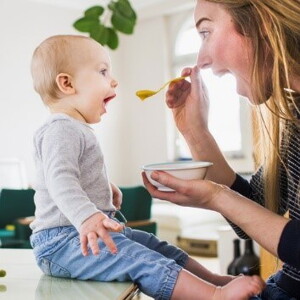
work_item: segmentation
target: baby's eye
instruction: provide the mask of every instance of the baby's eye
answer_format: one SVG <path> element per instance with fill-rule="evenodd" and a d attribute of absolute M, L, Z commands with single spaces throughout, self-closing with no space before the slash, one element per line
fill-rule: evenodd
<path fill-rule="evenodd" d="M 103 74 L 101 75 L 106 76 L 107 72 L 107 69 L 102 69 L 101 71 L 100 69 L 100 74 Z"/>
<path fill-rule="evenodd" d="M 205 30 L 201 31 L 199 31 L 200 38 L 203 40 L 208 37 L 209 33 L 209 31 Z"/>

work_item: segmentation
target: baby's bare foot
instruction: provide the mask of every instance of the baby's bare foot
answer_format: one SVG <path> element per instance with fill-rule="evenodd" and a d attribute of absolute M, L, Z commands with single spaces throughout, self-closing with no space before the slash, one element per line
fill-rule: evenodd
<path fill-rule="evenodd" d="M 217 287 L 214 295 L 213 300 L 248 300 L 250 297 L 260 293 L 265 286 L 264 282 L 260 277 L 256 276 L 241 276 L 233 280 L 226 285 L 222 287 Z"/>

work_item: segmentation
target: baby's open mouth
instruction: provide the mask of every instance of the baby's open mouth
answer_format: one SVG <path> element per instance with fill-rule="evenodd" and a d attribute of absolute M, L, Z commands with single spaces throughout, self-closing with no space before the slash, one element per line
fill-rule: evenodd
<path fill-rule="evenodd" d="M 110 101 L 117 95 L 115 94 L 111 96 L 104 99 L 104 103 L 105 105 Z"/>

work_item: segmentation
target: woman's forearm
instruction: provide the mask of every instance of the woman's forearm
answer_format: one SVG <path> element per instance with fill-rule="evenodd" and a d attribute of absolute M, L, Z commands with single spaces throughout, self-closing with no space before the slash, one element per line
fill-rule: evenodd
<path fill-rule="evenodd" d="M 208 131 L 207 133 L 197 134 L 197 136 L 190 134 L 186 134 L 185 137 L 193 158 L 194 160 L 198 160 L 207 161 L 213 162 L 213 166 L 209 167 L 207 172 L 206 179 L 211 180 L 217 183 L 225 185 L 229 187 L 232 185 L 236 177 L 235 172 L 231 168 L 225 159 L 216 142 L 212 136 Z"/>
<path fill-rule="evenodd" d="M 250 237 L 267 250 L 274 255 L 278 257 L 278 244 L 284 228 L 289 221 L 289 220 L 270 211 L 256 203 L 229 189 L 225 189 L 218 193 L 214 202 L 215 207 L 211 208 L 222 214 L 226 218 L 227 218 L 244 231 Z"/>

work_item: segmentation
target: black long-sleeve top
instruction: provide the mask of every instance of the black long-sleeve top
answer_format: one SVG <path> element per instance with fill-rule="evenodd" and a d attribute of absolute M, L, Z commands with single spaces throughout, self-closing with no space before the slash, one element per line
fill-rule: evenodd
<path fill-rule="evenodd" d="M 289 211 L 290 220 L 283 230 L 278 247 L 278 256 L 283 262 L 283 274 L 278 285 L 295 297 L 300 298 L 300 128 L 293 124 L 289 124 L 292 133 L 288 139 L 281 145 L 281 151 L 283 155 L 283 159 L 288 171 L 282 166 L 280 168 L 280 178 L 279 182 L 280 188 L 280 200 L 278 213 L 282 216 L 285 212 Z M 262 172 L 263 168 L 260 168 L 257 173 L 252 176 L 250 183 L 239 175 L 237 175 L 236 179 L 231 188 L 243 195 L 264 206 L 263 183 Z M 247 238 L 247 235 L 238 227 L 233 224 L 231 225 L 240 238 Z"/>

